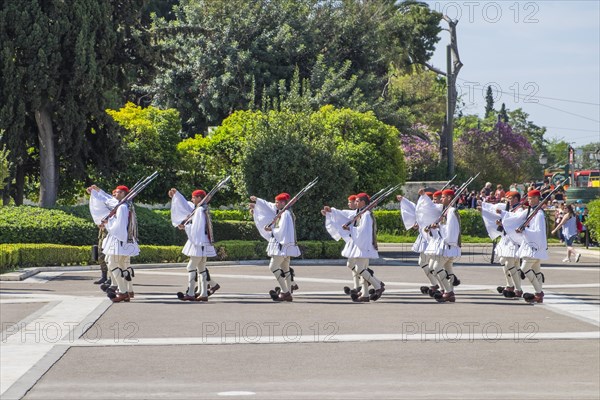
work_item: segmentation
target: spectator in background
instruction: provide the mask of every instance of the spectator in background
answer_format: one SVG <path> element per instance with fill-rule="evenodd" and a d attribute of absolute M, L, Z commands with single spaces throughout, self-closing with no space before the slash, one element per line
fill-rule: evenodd
<path fill-rule="evenodd" d="M 561 188 L 560 188 L 555 192 L 554 196 L 554 200 L 555 200 L 560 204 L 564 203 L 564 190 Z"/>
<path fill-rule="evenodd" d="M 491 182 L 487 182 L 484 187 L 483 189 L 482 187 L 482 192 L 484 192 L 485 197 L 489 196 L 492 192 L 492 184 Z"/>
<path fill-rule="evenodd" d="M 574 250 L 573 243 L 574 239 L 578 236 L 577 223 L 577 218 L 571 205 L 562 204 L 562 209 L 564 214 L 561 219 L 561 220 L 552 231 L 552 235 L 561 229 L 562 233 L 562 236 L 567 248 L 567 257 L 561 261 L 565 262 L 571 262 L 571 255 L 573 255 L 576 263 L 579 262 L 581 255 Z"/>
<path fill-rule="evenodd" d="M 467 207 L 470 208 L 476 208 L 477 206 L 477 193 L 476 191 L 472 191 L 468 194 L 467 199 Z"/>
<path fill-rule="evenodd" d="M 562 208 L 559 204 L 555 209 L 554 218 L 554 224 L 555 228 L 559 225 L 563 217 L 563 212 Z M 558 237 L 562 243 L 564 240 L 562 233 L 562 230 L 558 230 Z"/>
<path fill-rule="evenodd" d="M 505 196 L 505 192 L 502 185 L 500 184 L 498 184 L 495 192 L 494 195 L 497 201 L 502 201 L 502 200 Z"/>

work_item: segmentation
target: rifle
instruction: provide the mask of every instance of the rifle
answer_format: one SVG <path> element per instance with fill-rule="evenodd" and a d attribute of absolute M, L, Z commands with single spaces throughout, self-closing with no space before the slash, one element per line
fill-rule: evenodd
<path fill-rule="evenodd" d="M 309 190 L 317 184 L 319 178 L 317 177 L 308 184 L 296 194 L 293 198 L 289 200 L 283 208 L 279 211 L 275 217 L 265 228 L 270 228 L 274 225 L 284 212 L 290 208 Z"/>
<path fill-rule="evenodd" d="M 372 196 L 371 197 L 371 201 L 375 201 L 378 197 L 391 188 L 389 187 L 391 186 L 386 186 L 386 187 L 382 189 Z"/>
<path fill-rule="evenodd" d="M 198 208 L 205 204 L 208 204 L 214 195 L 231 179 L 231 176 L 228 176 L 223 179 L 203 198 L 189 215 L 182 221 L 180 225 L 185 225 L 191 222 L 193 216 Z"/>
<path fill-rule="evenodd" d="M 431 229 L 431 225 L 436 225 L 440 223 L 450 208 L 454 206 L 457 202 L 463 192 L 467 189 L 469 184 L 470 184 L 479 176 L 481 172 L 473 177 L 471 177 L 459 187 L 450 203 L 444 208 L 441 214 L 436 221 L 432 224 L 426 227 L 425 230 L 428 231 Z"/>
<path fill-rule="evenodd" d="M 457 176 L 457 174 L 449 180 L 442 188 L 441 190 L 442 190 L 446 189 Z"/>
<path fill-rule="evenodd" d="M 375 207 L 395 191 L 403 185 L 400 184 L 388 189 L 376 198 L 371 200 L 371 202 L 362 209 L 349 221 L 345 224 L 343 226 L 344 229 L 348 229 L 350 225 L 356 222 L 361 216 Z"/>
<path fill-rule="evenodd" d="M 155 179 L 158 175 L 158 171 L 155 172 L 139 181 L 133 187 L 122 200 L 119 201 L 115 206 L 102 220 L 103 223 L 107 222 L 109 218 L 110 218 L 116 214 L 117 210 L 121 205 L 131 201 Z"/>
<path fill-rule="evenodd" d="M 527 226 L 533 218 L 546 202 L 551 199 L 552 195 L 571 178 L 566 178 L 559 184 L 542 200 L 537 205 L 522 224 L 516 230 L 516 232 L 521 233 Z"/>

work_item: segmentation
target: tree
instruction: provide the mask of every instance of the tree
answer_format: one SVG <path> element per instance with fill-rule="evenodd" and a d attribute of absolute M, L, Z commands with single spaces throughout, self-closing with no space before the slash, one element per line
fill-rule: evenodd
<path fill-rule="evenodd" d="M 129 102 L 122 108 L 118 110 L 105 110 L 123 129 L 122 142 L 123 149 L 121 155 L 122 159 L 115 178 L 122 183 L 132 184 L 156 171 L 159 172 L 160 179 L 155 180 L 149 187 L 145 189 L 141 197 L 152 202 L 164 203 L 166 194 L 170 188 L 177 184 L 177 175 L 179 161 L 177 155 L 177 145 L 180 141 L 181 122 L 177 109 L 161 110 L 151 106 L 143 108 Z"/>
<path fill-rule="evenodd" d="M 440 164 L 439 139 L 439 135 L 431 131 L 427 126 L 418 124 L 413 127 L 413 132 L 401 135 L 402 150 L 404 154 L 407 171 L 407 180 L 412 181 L 441 179 L 445 176 L 444 169 Z"/>
<path fill-rule="evenodd" d="M 578 161 L 581 165 L 581 169 L 600 169 L 600 159 L 596 158 L 590 158 L 590 155 L 594 154 L 596 157 L 600 157 L 600 142 L 596 142 L 594 143 L 590 143 L 582 146 L 578 149 L 582 150 L 582 155 Z"/>
<path fill-rule="evenodd" d="M 431 127 L 441 127 L 445 119 L 446 107 L 446 81 L 433 72 L 425 70 L 418 66 L 413 66 L 412 71 L 409 73 L 396 75 L 391 78 L 388 90 L 388 102 L 397 104 L 397 112 L 404 115 L 404 122 L 408 124 L 402 131 L 411 131 L 412 126 L 416 124 L 425 125 Z"/>
<path fill-rule="evenodd" d="M 485 117 L 487 118 L 494 110 L 493 105 L 494 107 L 494 101 L 493 92 L 491 86 L 488 86 L 485 99 L 486 100 L 485 113 Z"/>
<path fill-rule="evenodd" d="M 472 129 L 462 134 L 456 141 L 456 150 L 457 170 L 462 180 L 481 172 L 481 174 L 474 185 L 482 185 L 486 181 L 503 184 L 507 186 L 516 182 L 524 182 L 537 177 L 541 172 L 541 167 L 538 162 L 536 152 L 525 136 L 513 130 L 510 125 L 500 122 L 491 130 Z"/>
<path fill-rule="evenodd" d="M 190 136 L 194 133 L 206 133 L 208 126 L 215 126 L 235 111 L 262 108 L 266 98 L 274 99 L 282 94 L 281 81 L 288 88 L 297 69 L 302 86 L 305 79 L 310 79 L 312 92 L 318 108 L 330 102 L 337 106 L 350 106 L 342 96 L 361 93 L 381 120 L 388 117 L 388 108 L 378 108 L 386 102 L 384 96 L 390 65 L 403 69 L 415 63 L 425 62 L 433 52 L 437 39 L 439 17 L 423 4 L 399 3 L 386 0 L 365 1 L 351 0 L 282 0 L 278 1 L 214 0 L 182 0 L 175 10 L 176 19 L 169 22 L 162 19 L 155 20 L 154 31 L 165 55 L 160 74 L 145 90 L 155 105 L 181 110 L 184 132 Z"/>
<path fill-rule="evenodd" d="M 0 191 L 4 188 L 6 184 L 6 180 L 9 176 L 9 164 L 8 157 L 9 153 L 4 144 L 0 149 Z M 5 132 L 0 130 L 0 140 Z"/>
<path fill-rule="evenodd" d="M 501 107 L 501 108 L 499 112 L 499 117 L 502 122 L 507 123 L 509 122 L 509 117 L 507 113 L 507 110 L 504 102 Z"/>
<path fill-rule="evenodd" d="M 272 202 L 275 195 L 281 192 L 287 192 L 293 195 L 316 177 L 319 177 L 319 183 L 298 202 L 294 208 L 296 219 L 298 240 L 307 240 L 324 239 L 328 236 L 323 226 L 323 219 L 318 208 L 325 204 L 333 204 L 341 206 L 351 189 L 356 178 L 347 161 L 336 152 L 333 138 L 326 136 L 310 138 L 302 128 L 310 129 L 310 120 L 301 115 L 288 115 L 286 120 L 286 115 L 281 115 L 280 124 L 262 123 L 258 126 L 258 130 L 245 148 L 241 162 L 241 170 L 245 178 L 245 184 L 247 192 Z M 301 129 L 293 130 L 281 129 L 287 126 Z"/>
<path fill-rule="evenodd" d="M 0 89 L 3 94 L 10 92 L 0 108 L 0 126 L 7 130 L 9 148 L 14 157 L 23 157 L 23 147 L 34 145 L 33 158 L 39 160 L 39 174 L 40 204 L 46 208 L 56 203 L 59 187 L 59 170 L 61 179 L 85 178 L 89 159 L 102 165 L 102 160 L 109 160 L 116 140 L 107 133 L 109 121 L 103 109 L 121 102 L 131 80 L 149 71 L 150 47 L 138 22 L 143 0 L 121 0 L 109 2 L 98 2 L 94 0 L 76 0 L 69 2 L 40 2 L 36 0 L 26 0 L 18 2 L 2 2 L 0 8 L 0 43 L 3 62 L 0 66 Z M 33 137 L 29 135 L 31 126 L 35 126 L 36 133 Z"/>
<path fill-rule="evenodd" d="M 399 134 L 396 129 L 379 121 L 372 112 L 362 113 L 347 109 L 337 109 L 332 106 L 326 106 L 315 112 L 296 112 L 287 110 L 263 112 L 259 111 L 239 111 L 234 113 L 207 137 L 198 136 L 182 141 L 178 146 L 182 166 L 195 166 L 193 174 L 186 174 L 186 184 L 203 180 L 214 182 L 225 174 L 231 174 L 238 201 L 248 196 L 247 182 L 253 177 L 248 177 L 241 167 L 244 152 L 247 147 L 252 147 L 257 132 L 278 132 L 283 135 L 287 132 L 295 132 L 304 140 L 319 142 L 328 138 L 335 146 L 333 152 L 347 163 L 353 176 L 351 191 L 356 192 L 362 191 L 373 193 L 386 186 L 404 182 L 406 175 L 403 155 L 398 138 Z M 294 174 L 289 170 L 280 170 L 279 172 L 288 181 Z M 295 154 L 291 151 L 284 155 L 295 160 Z M 342 200 L 345 193 L 340 193 Z"/>

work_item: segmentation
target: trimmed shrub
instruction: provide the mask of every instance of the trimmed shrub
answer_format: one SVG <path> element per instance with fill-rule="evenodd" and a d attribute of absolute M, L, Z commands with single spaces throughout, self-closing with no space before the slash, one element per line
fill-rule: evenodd
<path fill-rule="evenodd" d="M 25 206 L 7 206 L 0 208 L 0 243 L 58 243 L 72 245 L 83 245 L 87 243 L 94 243 L 97 239 L 98 231 L 90 217 L 86 220 L 57 209 L 44 209 L 39 207 Z"/>
<path fill-rule="evenodd" d="M 323 246 L 321 241 L 302 241 L 298 243 L 301 253 L 301 259 L 316 259 L 321 258 L 323 251 Z"/>
<path fill-rule="evenodd" d="M 30 267 L 70 265 L 86 265 L 95 263 L 91 258 L 91 246 L 74 246 L 51 244 L 2 244 L 0 248 L 0 272 L 5 272 L 12 268 L 21 267 Z M 217 253 L 216 261 L 250 260 L 267 259 L 266 250 L 267 244 L 265 240 L 258 241 L 222 241 L 214 243 Z M 181 253 L 182 246 L 164 246 L 140 245 L 140 255 L 132 258 L 132 263 L 138 264 L 151 263 L 172 263 L 185 261 L 189 258 Z M 325 242 L 313 241 L 298 242 L 303 254 L 300 258 L 307 259 L 330 258 L 340 258 L 340 253 L 343 246 L 343 241 L 338 242 L 330 241 Z"/>
<path fill-rule="evenodd" d="M 213 221 L 213 228 L 216 241 L 229 240 L 261 240 L 262 238 L 255 226 L 254 222 L 240 221 Z"/>
<path fill-rule="evenodd" d="M 71 245 L 84 245 L 96 243 L 98 231 L 90 216 L 88 205 L 65 207 L 58 209 L 47 209 L 30 206 L 22 206 L 18 207 L 10 206 L 0 208 L 0 243 L 51 243 Z M 140 244 L 170 246 L 168 245 L 183 246 L 187 239 L 185 232 L 173 227 L 171 223 L 169 210 L 152 210 L 137 206 L 136 211 L 138 222 Z M 252 221 L 241 220 L 229 221 L 222 221 L 214 220 L 213 224 L 216 240 L 257 240 L 261 238 Z M 242 212 L 229 212 L 228 216 L 241 217 Z"/>
<path fill-rule="evenodd" d="M 221 261 L 230 260 L 243 260 L 262 259 L 266 258 L 266 253 L 264 250 L 264 242 L 260 241 L 221 241 L 214 244 L 217 251 L 217 259 Z M 263 249 L 259 251 L 259 247 Z"/>
<path fill-rule="evenodd" d="M 589 202 L 587 206 L 589 213 L 586 223 L 587 228 L 590 230 L 590 237 L 596 242 L 600 241 L 600 199 Z"/>
<path fill-rule="evenodd" d="M 213 221 L 253 221 L 252 216 L 248 210 L 243 211 L 241 210 L 211 210 L 211 213 Z"/>
<path fill-rule="evenodd" d="M 473 236 L 478 237 L 487 237 L 487 231 L 484 224 L 483 219 L 480 212 L 476 210 L 472 209 L 466 209 L 464 210 L 459 210 L 461 230 L 461 234 Z"/>
<path fill-rule="evenodd" d="M 182 262 L 186 261 L 188 257 L 181 253 L 182 247 L 180 246 L 166 246 L 144 245 L 140 245 L 140 254 L 137 256 L 131 259 L 132 263 L 137 263 L 141 264 L 148 263 L 167 263 Z"/>
<path fill-rule="evenodd" d="M 323 253 L 322 257 L 326 259 L 336 259 L 341 257 L 341 252 L 345 244 L 346 243 L 342 240 L 338 241 L 326 241 L 322 242 L 323 246 Z"/>

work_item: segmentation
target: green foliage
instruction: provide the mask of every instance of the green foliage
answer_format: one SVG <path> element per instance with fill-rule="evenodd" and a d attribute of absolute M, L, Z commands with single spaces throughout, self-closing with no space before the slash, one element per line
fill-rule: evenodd
<path fill-rule="evenodd" d="M 459 210 L 461 230 L 461 234 L 477 237 L 488 237 L 487 232 L 480 212 L 476 210 L 470 209 L 464 210 Z"/>
<path fill-rule="evenodd" d="M 590 230 L 590 235 L 596 242 L 600 242 L 600 199 L 590 202 L 587 206 L 589 213 L 586 223 L 587 228 Z"/>
<path fill-rule="evenodd" d="M 355 193 L 362 192 L 375 193 L 385 186 L 403 183 L 406 178 L 406 169 L 397 129 L 381 122 L 370 112 L 362 113 L 347 109 L 336 109 L 331 106 L 325 106 L 311 116 L 311 120 L 324 128 L 322 133 L 330 136 L 335 140 L 337 151 L 350 165 L 357 175 L 357 179 L 353 188 Z"/>
<path fill-rule="evenodd" d="M 140 11 L 144 2 L 140 0 L 124 0 L 112 2 L 89 0 L 42 2 L 35 0 L 24 0 L 16 2 L 4 1 L 0 3 L 0 81 L 0 127 L 6 129 L 6 145 L 11 152 L 10 159 L 15 165 L 14 173 L 18 178 L 20 172 L 31 181 L 37 181 L 41 170 L 41 153 L 48 143 L 55 143 L 55 152 L 48 155 L 60 173 L 60 179 L 42 183 L 45 191 L 56 193 L 59 184 L 66 194 L 73 183 L 87 177 L 89 173 L 111 174 L 118 151 L 119 138 L 114 133 L 114 127 L 104 111 L 107 107 L 115 107 L 120 103 L 133 82 L 153 68 L 153 52 L 144 29 L 139 24 Z M 40 143 L 35 115 L 48 117 L 52 133 Z M 16 183 L 21 203 L 25 179 L 20 178 Z"/>
<path fill-rule="evenodd" d="M 9 177 L 9 163 L 8 159 L 9 153 L 4 144 L 0 148 L 0 191 L 5 187 L 7 178 Z M 0 133 L 0 140 L 2 136 Z"/>
<path fill-rule="evenodd" d="M 51 244 L 2 244 L 0 247 L 0 273 L 5 272 L 12 268 L 19 267 L 35 267 L 53 265 L 86 265 L 91 263 L 91 246 L 71 246 Z"/>
<path fill-rule="evenodd" d="M 82 245 L 88 243 L 94 243 L 97 239 L 97 230 L 90 217 L 86 220 L 65 213 L 59 210 L 52 210 L 28 206 L 12 207 L 14 206 L 0 207 L 0 243 L 59 243 L 73 245 Z"/>
<path fill-rule="evenodd" d="M 387 82 L 390 65 L 403 69 L 414 63 L 422 63 L 431 57 L 438 38 L 440 16 L 422 3 L 408 2 L 399 3 L 386 0 L 362 1 L 281 0 L 275 1 L 214 0 L 182 0 L 174 11 L 175 19 L 168 22 L 158 18 L 154 24 L 154 31 L 165 55 L 161 73 L 146 89 L 156 104 L 176 108 L 182 112 L 185 132 L 204 133 L 209 125 L 217 125 L 235 110 L 258 109 L 281 96 L 294 100 L 286 95 L 296 91 L 281 87 L 293 85 L 295 69 L 299 76 L 297 83 L 309 79 L 311 85 L 304 85 L 313 109 L 330 103 L 337 106 L 350 107 L 370 105 L 382 119 L 388 117 L 387 109 L 378 106 L 386 101 L 380 97 Z M 272 103 L 264 109 L 280 109 Z"/>
<path fill-rule="evenodd" d="M 312 129 L 308 116 L 304 114 L 282 113 L 269 112 L 269 117 L 248 142 L 240 167 L 245 180 L 245 187 L 248 193 L 272 202 L 275 195 L 281 192 L 287 192 L 293 195 L 316 177 L 320 178 L 320 182 L 298 202 L 294 208 L 297 218 L 297 234 L 299 239 L 310 239 L 325 238 L 322 217 L 315 208 L 315 204 L 325 204 L 332 200 L 343 201 L 346 193 L 350 192 L 355 176 L 347 161 L 336 154 L 335 145 L 331 137 L 317 135 L 317 131 Z"/>
<path fill-rule="evenodd" d="M 201 179 L 205 182 L 216 182 L 217 178 L 231 173 L 235 192 L 220 192 L 214 201 L 244 202 L 251 194 L 271 201 L 274 195 L 284 191 L 294 194 L 317 175 L 321 181 L 296 207 L 299 227 L 298 236 L 305 239 L 325 238 L 321 217 L 314 209 L 315 204 L 345 205 L 347 193 L 364 191 L 372 194 L 386 186 L 402 182 L 405 178 L 405 167 L 396 129 L 377 120 L 373 113 L 364 113 L 327 106 L 316 112 L 268 111 L 238 111 L 225 120 L 210 136 L 184 140 L 178 147 L 182 163 L 189 166 L 198 165 L 193 171 L 200 171 L 196 179 Z M 191 190 L 191 184 L 183 192 Z"/>
<path fill-rule="evenodd" d="M 445 80 L 432 71 L 426 71 L 414 65 L 412 69 L 409 73 L 401 74 L 399 70 L 391 77 L 388 92 L 388 101 L 396 105 L 399 114 L 404 115 L 403 119 L 408 128 L 418 123 L 426 125 L 438 130 L 440 129 L 445 118 L 446 108 L 446 84 Z"/>
<path fill-rule="evenodd" d="M 395 235 L 414 239 L 419 233 L 413 229 L 406 231 L 403 224 L 399 210 L 374 210 L 374 214 L 377 223 L 378 233 L 383 236 L 392 234 Z M 461 225 L 461 234 L 476 237 L 487 237 L 487 232 L 483 223 L 483 220 L 479 211 L 471 209 L 459 210 Z"/>
<path fill-rule="evenodd" d="M 264 241 L 223 241 L 215 244 L 215 248 L 217 252 L 217 259 L 221 261 L 228 260 L 244 260 L 265 259 L 266 257 L 265 246 Z"/>
<path fill-rule="evenodd" d="M 187 256 L 181 253 L 181 246 L 167 246 L 145 245 L 140 245 L 140 253 L 137 257 L 132 257 L 131 262 L 136 264 L 153 263 L 168 263 L 183 262 L 187 260 Z"/>
<path fill-rule="evenodd" d="M 8 206 L 0 208 L 0 243 L 52 243 L 74 245 L 86 245 L 96 243 L 98 231 L 89 214 L 88 206 L 64 207 L 57 209 L 46 209 L 28 206 Z M 142 207 L 136 207 L 140 244 L 157 245 L 170 245 L 183 246 L 187 239 L 185 232 L 173 227 L 170 220 L 170 212 L 166 210 L 152 210 Z M 214 220 L 213 224 L 216 240 L 259 240 L 260 236 L 252 221 L 222 221 Z"/>
<path fill-rule="evenodd" d="M 122 154 L 125 161 L 116 178 L 120 182 L 126 183 L 131 186 L 137 181 L 149 175 L 155 171 L 159 171 L 159 178 L 150 184 L 139 196 L 142 201 L 151 202 L 164 202 L 168 191 L 176 181 L 176 172 L 179 168 L 177 152 L 177 145 L 180 141 L 181 122 L 178 111 L 173 109 L 163 110 L 150 106 L 146 108 L 139 107 L 129 101 L 124 107 L 118 110 L 105 110 L 126 132 L 122 138 Z"/>
<path fill-rule="evenodd" d="M 211 214 L 213 221 L 252 221 L 252 216 L 249 210 L 211 210 Z"/>

